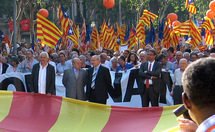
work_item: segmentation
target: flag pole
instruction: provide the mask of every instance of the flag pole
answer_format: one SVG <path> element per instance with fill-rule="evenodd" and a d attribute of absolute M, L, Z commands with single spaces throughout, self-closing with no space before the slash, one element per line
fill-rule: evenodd
<path fill-rule="evenodd" d="M 16 0 L 13 0 L 13 6 L 14 4 L 13 9 L 13 27 L 14 37 L 13 35 L 14 39 L 13 37 L 14 42 L 13 47 L 13 52 L 16 56 L 17 54 L 17 35 L 16 22 Z"/>
<path fill-rule="evenodd" d="M 121 5 L 121 0 L 119 0 L 119 22 L 120 28 L 122 25 L 122 18 Z"/>

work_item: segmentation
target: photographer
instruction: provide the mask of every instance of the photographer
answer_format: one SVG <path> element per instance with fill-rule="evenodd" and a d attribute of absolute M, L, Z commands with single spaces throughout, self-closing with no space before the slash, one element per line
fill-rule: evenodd
<path fill-rule="evenodd" d="M 206 58 L 195 61 L 190 65 L 189 65 L 185 71 L 182 77 L 182 82 L 184 91 L 182 99 L 185 106 L 188 111 L 190 116 L 194 122 L 198 125 L 197 132 L 214 132 L 215 130 L 215 97 L 214 99 L 215 93 L 215 88 L 214 90 L 215 82 L 215 59 L 211 58 Z M 184 119 L 186 120 L 178 119 L 181 123 L 179 126 L 181 131 L 191 131 L 191 127 L 193 132 L 194 130 L 195 132 L 195 127 L 194 123 L 190 120 Z"/>

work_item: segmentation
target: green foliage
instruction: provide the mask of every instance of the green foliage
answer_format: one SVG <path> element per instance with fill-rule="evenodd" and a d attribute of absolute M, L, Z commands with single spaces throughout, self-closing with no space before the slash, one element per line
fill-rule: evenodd
<path fill-rule="evenodd" d="M 3 17 L 3 15 L 6 15 L 7 18 L 11 18 L 13 14 L 13 1 L 11 0 L 1 0 L 0 9 L 0 17 Z"/>

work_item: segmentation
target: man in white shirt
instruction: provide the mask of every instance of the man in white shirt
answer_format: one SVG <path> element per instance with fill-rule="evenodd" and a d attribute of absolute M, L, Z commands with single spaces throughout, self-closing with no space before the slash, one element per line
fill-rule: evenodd
<path fill-rule="evenodd" d="M 173 95 L 174 105 L 178 104 L 182 104 L 182 95 L 183 91 L 182 82 L 181 77 L 182 79 L 182 75 L 184 71 L 188 65 L 187 60 L 184 58 L 182 58 L 179 62 L 179 67 L 181 68 L 176 69 L 174 74 L 173 81 L 173 86 L 172 95 L 171 93 L 172 97 Z"/>
<path fill-rule="evenodd" d="M 215 59 L 208 57 L 210 58 L 205 58 L 197 60 L 198 61 L 193 62 L 187 67 L 182 76 L 182 81 L 184 92 L 182 96 L 183 102 L 189 114 L 192 119 L 198 126 L 196 132 L 215 132 L 215 87 L 214 89 L 215 83 L 215 66 L 214 68 L 215 63 Z M 190 132 L 191 126 L 186 124 L 192 124 L 182 120 L 179 127 L 181 131 L 188 131 Z M 191 122 L 190 119 L 189 122 Z"/>
<path fill-rule="evenodd" d="M 48 63 L 49 59 L 49 56 L 47 52 L 42 52 L 40 55 L 40 63 L 34 65 L 34 66 L 32 70 L 32 87 L 30 89 L 31 95 L 35 95 L 33 94 L 36 93 L 47 94 L 47 96 L 55 95 L 56 94 L 55 83 L 55 70 L 53 66 Z"/>

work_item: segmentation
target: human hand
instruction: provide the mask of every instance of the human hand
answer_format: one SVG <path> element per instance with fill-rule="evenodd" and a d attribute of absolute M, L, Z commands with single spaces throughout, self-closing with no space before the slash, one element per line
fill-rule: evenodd
<path fill-rule="evenodd" d="M 35 93 L 33 92 L 30 93 L 33 97 Z"/>
<path fill-rule="evenodd" d="M 159 77 L 152 76 L 152 79 L 157 79 Z"/>
<path fill-rule="evenodd" d="M 181 122 L 179 124 L 179 128 L 181 132 L 195 132 L 196 131 L 198 127 L 196 123 L 188 119 L 181 118 L 177 118 L 177 121 Z"/>
<path fill-rule="evenodd" d="M 61 76 L 61 73 L 57 73 L 58 76 Z"/>
<path fill-rule="evenodd" d="M 51 93 L 47 93 L 47 96 L 50 97 L 51 95 Z"/>
<path fill-rule="evenodd" d="M 28 66 L 26 66 L 26 68 L 31 70 L 32 69 Z"/>

